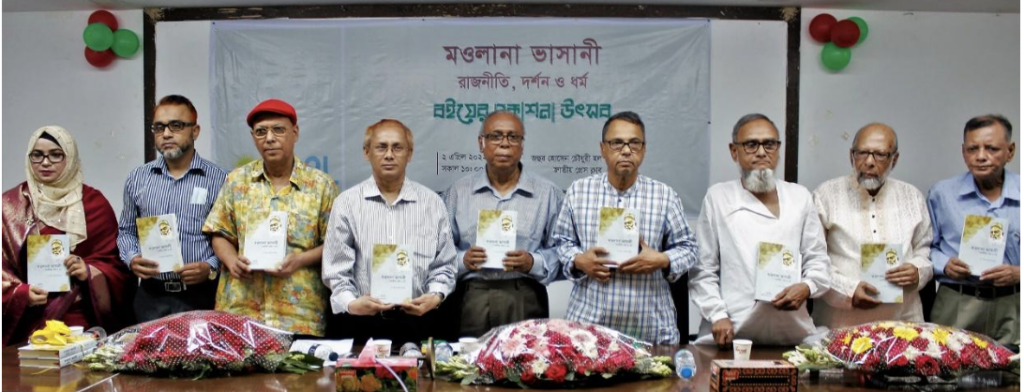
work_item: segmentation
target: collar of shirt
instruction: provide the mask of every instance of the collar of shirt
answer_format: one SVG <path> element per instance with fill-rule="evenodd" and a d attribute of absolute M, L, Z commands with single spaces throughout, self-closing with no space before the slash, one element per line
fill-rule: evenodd
<path fill-rule="evenodd" d="M 188 173 L 195 172 L 202 175 L 206 175 L 206 171 L 202 164 L 202 161 L 198 152 L 194 152 L 193 156 L 186 174 Z M 152 170 L 159 173 L 167 173 L 168 171 L 167 164 L 162 154 L 158 154 L 157 159 L 154 163 Z"/>
<path fill-rule="evenodd" d="M 299 158 L 293 158 L 293 168 L 289 180 L 293 187 L 301 191 L 302 189 L 301 184 L 303 183 L 302 179 L 305 178 L 306 170 L 306 166 L 297 159 Z M 250 176 L 254 181 L 263 180 L 269 181 L 269 178 L 264 173 L 265 162 L 261 159 L 258 164 L 254 165 Z"/>
<path fill-rule="evenodd" d="M 384 198 L 377 185 L 375 180 L 372 176 L 362 184 L 361 195 L 364 199 L 377 199 L 382 202 L 384 202 Z M 413 187 L 409 186 L 410 182 L 407 177 L 403 179 L 403 185 L 398 197 L 395 201 L 394 206 L 402 202 L 415 202 L 419 200 L 418 195 L 414 192 Z"/>
<path fill-rule="evenodd" d="M 861 202 L 861 205 L 866 205 L 871 202 L 884 199 L 890 191 L 888 190 L 893 187 L 891 184 L 891 177 L 887 178 L 885 183 L 879 188 L 876 195 L 872 196 L 865 187 L 860 184 L 857 178 L 857 174 L 855 173 L 847 177 L 847 185 L 857 193 Z"/>
<path fill-rule="evenodd" d="M 601 182 L 606 190 L 611 193 L 620 197 L 628 198 L 637 193 L 639 188 L 647 185 L 650 180 L 646 177 L 638 174 L 637 178 L 631 186 L 626 191 L 620 191 L 611 184 L 607 173 L 603 173 L 601 178 Z"/>
<path fill-rule="evenodd" d="M 743 187 L 740 180 L 731 181 L 734 193 L 734 202 L 728 205 L 727 215 L 745 210 L 774 219 L 779 219 L 774 214 L 769 211 L 767 206 L 758 199 L 750 192 Z M 775 191 L 777 192 L 780 208 L 780 216 L 783 211 L 786 199 L 782 184 L 783 181 L 777 179 Z"/>
<path fill-rule="evenodd" d="M 509 199 L 514 194 L 521 193 L 525 196 L 531 196 L 535 194 L 535 186 L 532 176 L 524 170 L 521 162 L 519 165 L 520 175 L 516 185 L 508 195 Z M 497 190 L 491 184 L 486 169 L 475 174 L 472 187 L 473 193 L 479 193 L 489 189 L 495 197 L 502 198 Z"/>
<path fill-rule="evenodd" d="M 1004 169 L 1004 176 L 1003 189 L 1000 198 L 990 204 L 997 207 L 1004 204 L 1006 199 L 1014 200 L 1019 202 L 1020 185 L 1019 176 L 1013 173 L 1008 170 Z M 971 197 L 975 197 L 982 200 L 989 201 L 978 188 L 971 173 L 967 172 L 961 177 L 958 195 L 960 198 Z"/>

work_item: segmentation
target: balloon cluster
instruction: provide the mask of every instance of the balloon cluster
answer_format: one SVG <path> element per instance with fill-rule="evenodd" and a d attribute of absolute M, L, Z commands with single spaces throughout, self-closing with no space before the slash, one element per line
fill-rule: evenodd
<path fill-rule="evenodd" d="M 140 45 L 138 36 L 133 31 L 126 29 L 119 29 L 117 20 L 113 14 L 104 10 L 100 10 L 91 14 L 88 20 L 88 24 L 83 33 L 83 38 L 86 45 L 84 56 L 89 63 L 95 67 L 102 68 L 111 64 L 116 57 L 128 58 L 136 53 Z"/>
<path fill-rule="evenodd" d="M 815 41 L 825 44 L 821 53 L 822 64 L 831 71 L 840 71 L 848 65 L 853 57 L 851 48 L 863 42 L 868 37 L 868 24 L 861 18 L 856 16 L 840 21 L 830 14 L 824 13 L 814 17 L 809 26 L 809 33 Z"/>

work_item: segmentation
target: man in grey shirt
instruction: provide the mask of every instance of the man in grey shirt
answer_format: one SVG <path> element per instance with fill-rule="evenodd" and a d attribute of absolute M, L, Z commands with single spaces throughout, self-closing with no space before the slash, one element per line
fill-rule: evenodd
<path fill-rule="evenodd" d="M 525 134 L 523 123 L 515 114 L 505 111 L 494 111 L 484 119 L 478 138 L 480 150 L 486 162 L 485 170 L 467 176 L 455 182 L 442 196 L 449 212 L 455 245 L 458 249 L 459 279 L 463 294 L 461 304 L 460 336 L 480 336 L 495 327 L 527 319 L 548 318 L 549 310 L 547 292 L 544 285 L 553 281 L 559 276 L 560 267 L 550 234 L 561 204 L 563 192 L 551 182 L 524 169 L 521 160 L 524 148 Z M 480 210 L 516 211 L 516 218 L 501 223 L 515 231 L 514 250 L 501 255 L 501 268 L 483 268 L 488 255 L 477 239 Z"/>
<path fill-rule="evenodd" d="M 333 321 L 329 336 L 342 336 L 362 339 L 370 337 L 391 339 L 397 342 L 416 342 L 434 335 L 437 325 L 437 312 L 433 312 L 453 289 L 456 267 L 456 250 L 452 242 L 447 211 L 439 196 L 427 187 L 406 178 L 405 173 L 413 152 L 413 138 L 410 129 L 397 120 L 382 120 L 367 129 L 364 141 L 364 155 L 372 167 L 372 177 L 342 192 L 333 205 L 324 247 L 322 276 L 325 285 L 331 290 L 330 304 L 334 314 L 346 314 Z M 371 295 L 371 271 L 376 245 L 407 246 L 408 252 L 399 263 L 410 265 L 412 287 L 408 299 L 399 303 L 387 303 Z M 341 330 L 334 330 L 335 320 Z"/>

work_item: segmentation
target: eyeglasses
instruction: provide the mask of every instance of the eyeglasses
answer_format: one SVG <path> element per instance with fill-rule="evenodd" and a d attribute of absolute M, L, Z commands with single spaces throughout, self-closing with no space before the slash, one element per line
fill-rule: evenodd
<path fill-rule="evenodd" d="M 886 162 L 897 152 L 877 152 L 861 150 L 851 150 L 855 160 L 866 160 L 868 156 L 872 156 L 876 162 Z"/>
<path fill-rule="evenodd" d="M 155 134 L 159 134 L 163 133 L 166 129 L 170 129 L 172 133 L 176 133 L 180 132 L 187 127 L 195 126 L 195 122 L 186 122 L 174 120 L 167 123 L 163 123 L 155 122 L 151 125 L 151 131 Z"/>
<path fill-rule="evenodd" d="M 28 156 L 31 163 L 41 163 L 48 158 L 51 163 L 58 163 L 63 162 L 66 156 L 65 153 L 61 151 L 57 151 L 45 154 L 40 151 L 32 151 Z"/>
<path fill-rule="evenodd" d="M 517 135 L 511 134 L 504 135 L 500 133 L 492 133 L 483 135 L 484 139 L 491 144 L 496 145 L 500 145 L 504 139 L 507 139 L 510 145 L 516 146 L 521 145 L 525 137 Z"/>
<path fill-rule="evenodd" d="M 761 141 L 754 140 L 750 140 L 740 143 L 734 142 L 733 145 L 741 145 L 744 151 L 749 154 L 757 153 L 758 148 L 763 147 L 766 153 L 770 153 L 774 152 L 781 146 L 782 142 L 778 140 L 767 140 Z"/>
<path fill-rule="evenodd" d="M 645 142 L 638 139 L 634 139 L 627 142 L 619 139 L 614 139 L 616 140 L 604 141 L 613 151 L 621 151 L 624 147 L 628 145 L 631 151 L 636 151 L 640 150 L 645 146 Z"/>
<path fill-rule="evenodd" d="M 378 154 L 383 155 L 387 153 L 389 149 L 393 154 L 398 155 L 404 153 L 405 147 L 401 145 L 397 145 L 389 146 L 384 144 L 380 144 L 372 147 L 373 150 Z"/>
<path fill-rule="evenodd" d="M 252 130 L 252 134 L 257 138 L 263 138 L 267 137 L 268 133 L 272 133 L 276 136 L 284 136 L 288 130 L 288 128 L 281 126 L 275 126 L 270 128 L 262 127 L 256 128 Z"/>

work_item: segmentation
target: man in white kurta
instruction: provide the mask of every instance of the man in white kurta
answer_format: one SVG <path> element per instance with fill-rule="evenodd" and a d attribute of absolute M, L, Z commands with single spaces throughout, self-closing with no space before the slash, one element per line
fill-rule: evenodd
<path fill-rule="evenodd" d="M 774 179 L 780 143 L 778 131 L 768 118 L 758 114 L 743 116 L 735 126 L 730 151 L 741 170 L 741 179 L 713 185 L 707 192 L 697 226 L 697 236 L 700 255 L 698 263 L 691 271 L 690 295 L 699 308 L 703 318 L 696 343 L 728 346 L 734 339 L 750 339 L 757 345 L 790 345 L 799 344 L 818 332 L 808 313 L 805 302 L 808 297 L 819 297 L 829 289 L 829 263 L 822 229 L 815 210 L 810 192 L 802 186 Z M 800 282 L 787 287 L 771 301 L 755 301 L 755 283 L 758 246 L 760 242 L 781 244 L 800 253 L 802 261 Z"/>
<path fill-rule="evenodd" d="M 851 147 L 850 160 L 855 170 L 853 175 L 847 175 L 827 181 L 815 190 L 814 197 L 820 219 L 825 230 L 829 257 L 831 261 L 831 289 L 820 299 L 815 300 L 813 318 L 816 325 L 826 326 L 831 329 L 884 320 L 924 322 L 919 290 L 932 278 L 933 273 L 929 255 L 932 238 L 932 228 L 924 196 L 915 186 L 888 177 L 899 158 L 897 138 L 895 132 L 885 124 L 868 124 L 859 130 Z M 885 276 L 887 281 L 903 288 L 902 303 L 882 303 L 873 296 L 879 292 L 875 286 L 861 279 L 861 246 L 868 243 L 885 244 L 897 244 L 901 247 L 900 266 L 890 269 Z"/>

